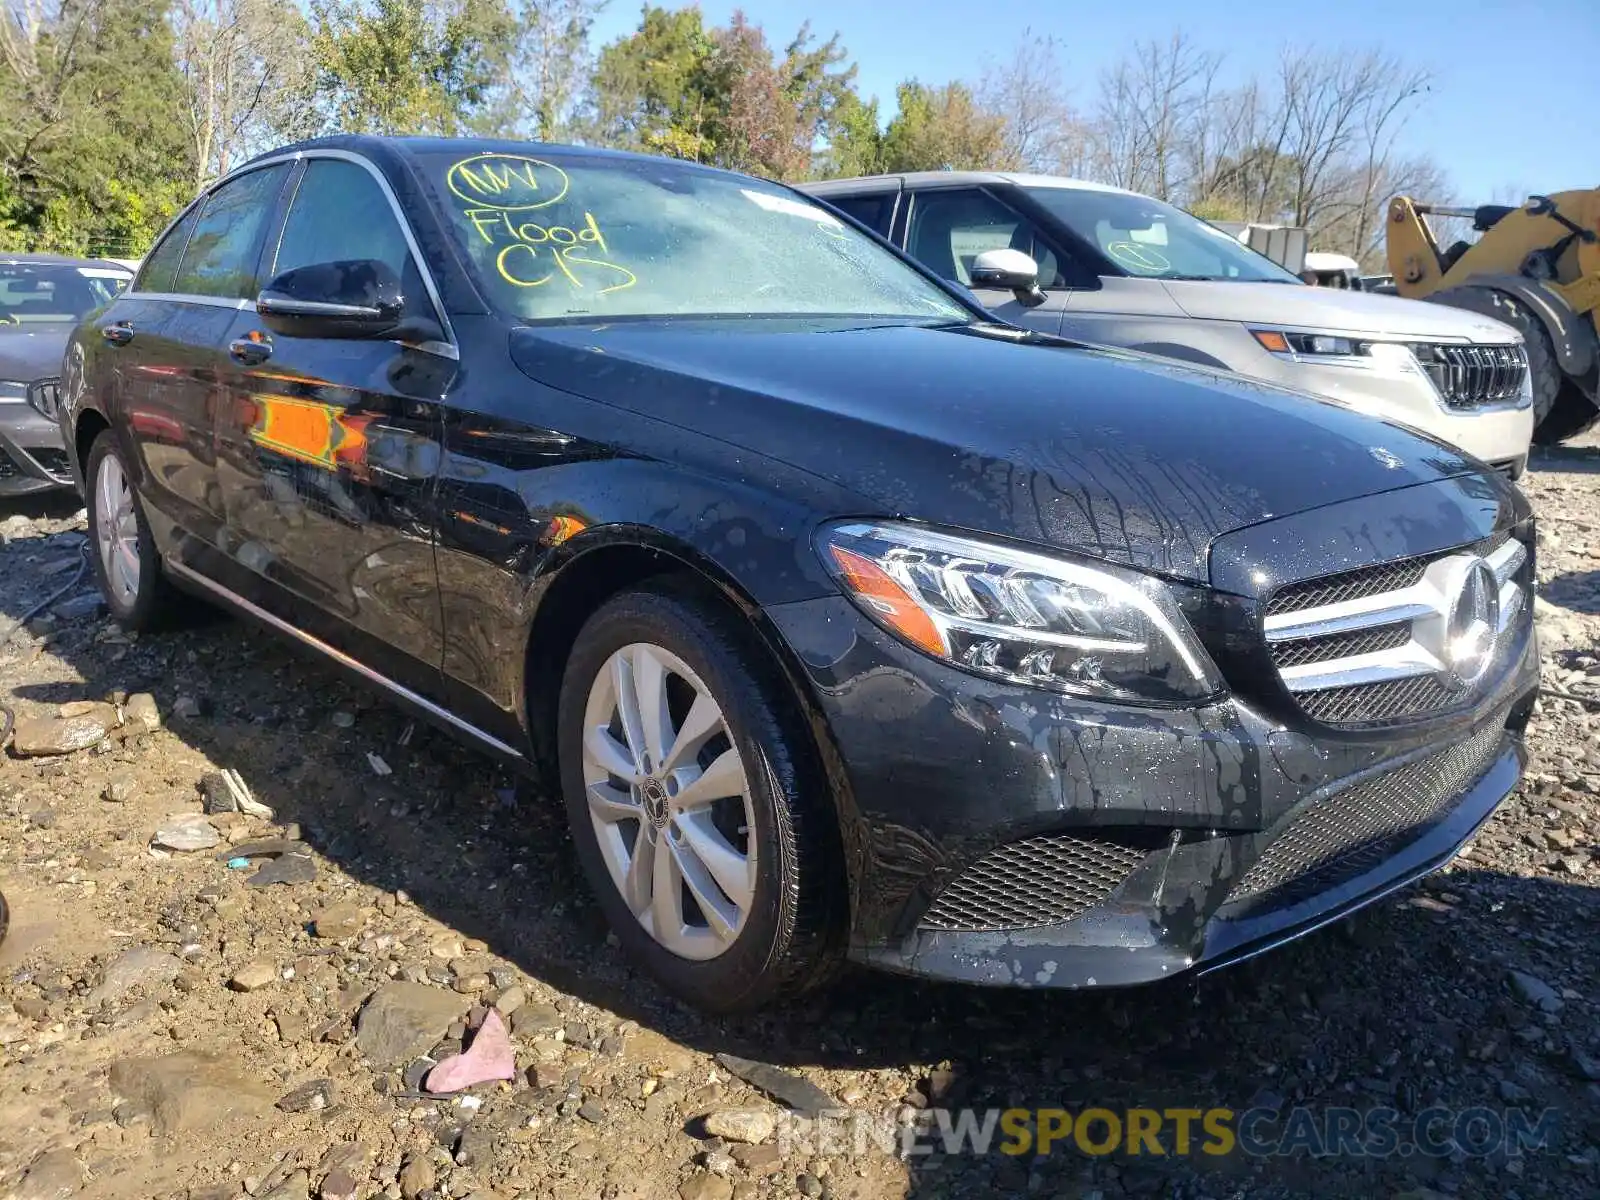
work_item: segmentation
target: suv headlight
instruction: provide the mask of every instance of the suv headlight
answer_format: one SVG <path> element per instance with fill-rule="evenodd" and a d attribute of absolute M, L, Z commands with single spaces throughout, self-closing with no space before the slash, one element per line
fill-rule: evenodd
<path fill-rule="evenodd" d="M 1370 343 L 1336 335 L 1263 329 L 1251 329 L 1252 336 L 1267 351 L 1279 355 L 1315 358 L 1343 358 L 1370 357 L 1372 348 Z"/>
<path fill-rule="evenodd" d="M 1223 688 L 1215 668 L 1164 584 L 1148 576 L 1103 564 L 1092 565 L 894 522 L 827 525 L 818 536 L 821 559 L 847 596 L 873 621 L 922 652 L 976 674 L 1108 701 L 1168 706 L 1191 705 L 1217 695 Z"/>

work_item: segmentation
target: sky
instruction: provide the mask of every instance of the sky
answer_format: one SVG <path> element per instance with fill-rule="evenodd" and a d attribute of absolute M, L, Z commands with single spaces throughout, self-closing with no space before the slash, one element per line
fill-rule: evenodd
<path fill-rule="evenodd" d="M 1029 0 L 702 0 L 707 23 L 724 24 L 736 7 L 765 29 L 770 44 L 779 49 L 807 19 L 823 40 L 836 30 L 859 69 L 858 86 L 864 96 L 878 95 L 885 118 L 893 111 L 895 83 L 912 76 L 930 84 L 978 77 L 987 61 L 1002 62 L 1028 29 L 1057 39 L 1074 102 L 1091 108 L 1099 75 L 1138 41 L 1167 38 L 1180 29 L 1209 50 L 1225 53 L 1229 69 L 1241 76 L 1270 70 L 1284 44 L 1325 46 L 1328 53 L 1382 49 L 1428 70 L 1435 79 L 1400 138 L 1407 152 L 1430 154 L 1445 168 L 1461 204 L 1513 199 L 1497 194 L 1512 189 L 1549 192 L 1600 185 L 1600 0 L 1546 0 L 1519 6 L 1512 0 L 1344 0 L 1324 7 L 1281 2 L 1153 0 Z M 637 26 L 638 0 L 611 0 L 593 31 L 596 48 Z"/>

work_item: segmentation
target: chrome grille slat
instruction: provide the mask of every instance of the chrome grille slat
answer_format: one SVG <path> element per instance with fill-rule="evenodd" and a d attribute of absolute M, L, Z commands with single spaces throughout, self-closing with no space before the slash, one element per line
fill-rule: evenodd
<path fill-rule="evenodd" d="M 1525 351 L 1520 345 L 1469 345 L 1434 343 L 1411 344 L 1412 353 L 1430 378 L 1446 405 L 1452 408 L 1468 409 L 1516 402 L 1528 369 Z"/>
<path fill-rule="evenodd" d="M 1469 787 L 1482 778 L 1503 751 L 1506 737 L 1502 722 L 1493 721 L 1467 740 L 1368 779 L 1310 804 L 1282 825 L 1230 894 L 1229 903 L 1269 896 L 1274 903 L 1287 904 L 1308 898 L 1372 869 L 1448 812 Z"/>
<path fill-rule="evenodd" d="M 1473 545 L 1297 583 L 1268 596 L 1262 630 L 1282 683 L 1309 718 L 1330 725 L 1363 725 L 1438 712 L 1469 699 L 1468 684 L 1455 674 L 1456 657 L 1442 630 L 1470 573 L 1473 558 L 1483 559 L 1498 590 L 1499 614 L 1488 632 L 1496 656 L 1508 630 L 1525 620 L 1528 553 L 1524 545 L 1504 531 Z"/>
<path fill-rule="evenodd" d="M 1147 852 L 1105 840 L 1061 834 L 1035 837 L 999 846 L 984 855 L 947 885 L 922 918 L 921 927 L 932 930 L 970 931 L 1030 928 L 1061 923 L 1104 901 L 1146 857 Z"/>

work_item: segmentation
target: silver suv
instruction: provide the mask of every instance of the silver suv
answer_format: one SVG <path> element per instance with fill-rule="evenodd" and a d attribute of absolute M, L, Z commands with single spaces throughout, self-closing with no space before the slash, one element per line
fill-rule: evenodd
<path fill-rule="evenodd" d="M 967 286 L 989 310 L 1014 323 L 1080 340 L 1144 351 L 1254 377 L 1345 404 L 1435 435 L 1518 477 L 1526 464 L 1533 423 L 1526 357 L 1519 333 L 1504 324 L 1463 310 L 1361 292 L 1313 287 L 1216 228 L 1160 201 L 1120 189 L 1068 179 L 1007 173 L 939 172 L 827 181 L 804 188 L 896 244 L 943 277 Z"/>

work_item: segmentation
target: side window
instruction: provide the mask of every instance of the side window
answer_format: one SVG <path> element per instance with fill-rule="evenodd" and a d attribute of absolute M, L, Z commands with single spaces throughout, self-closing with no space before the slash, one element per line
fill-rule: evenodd
<path fill-rule="evenodd" d="M 172 291 L 231 299 L 253 299 L 261 289 L 256 269 L 263 237 L 287 171 L 285 163 L 250 172 L 227 183 L 207 198 L 184 254 Z"/>
<path fill-rule="evenodd" d="M 173 291 L 180 259 L 198 217 L 200 205 L 195 203 L 150 252 L 141 265 L 132 290 L 159 293 Z"/>
<path fill-rule="evenodd" d="M 893 192 L 882 192 L 859 196 L 825 196 L 818 197 L 881 235 L 887 236 L 897 194 Z"/>
<path fill-rule="evenodd" d="M 383 190 L 369 172 L 358 164 L 338 159 L 313 159 L 308 163 L 290 207 L 269 275 L 273 276 L 297 267 L 344 260 L 365 259 L 381 261 L 395 271 L 407 300 L 419 299 L 425 294 L 401 227 Z"/>
<path fill-rule="evenodd" d="M 1039 265 L 1042 287 L 1063 286 L 1056 255 L 1039 239 L 1032 223 L 986 192 L 974 189 L 922 192 L 915 196 L 909 222 L 907 252 L 944 278 L 970 286 L 970 266 L 977 255 L 990 249 L 1015 248 L 1031 255 Z"/>

